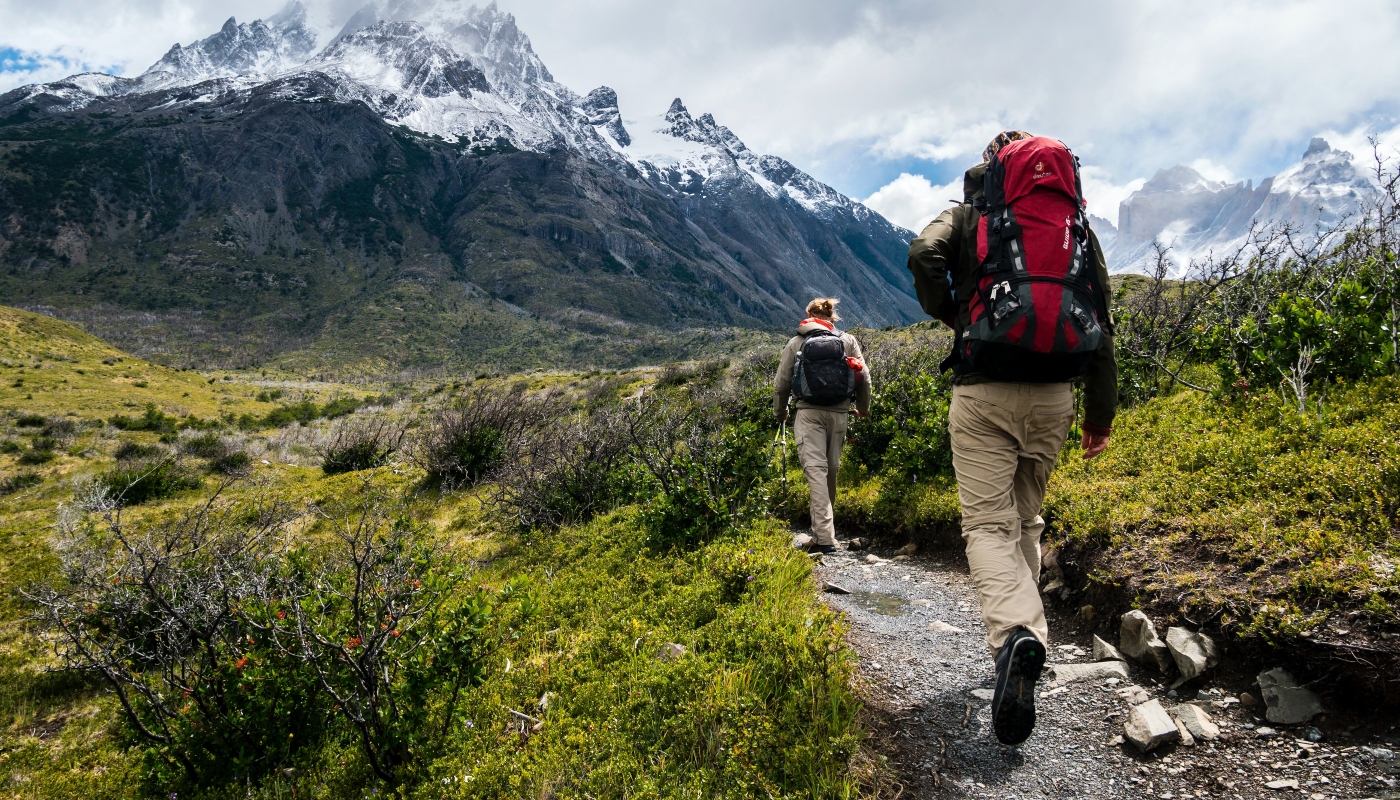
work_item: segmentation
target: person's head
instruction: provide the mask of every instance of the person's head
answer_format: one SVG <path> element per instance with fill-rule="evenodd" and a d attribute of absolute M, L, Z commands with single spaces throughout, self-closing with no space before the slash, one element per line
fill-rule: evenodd
<path fill-rule="evenodd" d="M 836 298 L 817 298 L 808 303 L 806 310 L 807 316 L 833 322 L 840 320 L 835 308 L 840 301 Z"/>
<path fill-rule="evenodd" d="M 1006 145 L 1014 141 L 1030 138 L 1032 135 L 1024 131 L 1016 130 L 1007 130 L 996 135 L 984 150 L 982 157 L 983 162 L 988 162 Z"/>

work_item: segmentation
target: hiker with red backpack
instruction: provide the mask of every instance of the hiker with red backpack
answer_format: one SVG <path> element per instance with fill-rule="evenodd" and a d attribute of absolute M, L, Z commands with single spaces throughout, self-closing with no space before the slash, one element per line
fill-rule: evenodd
<path fill-rule="evenodd" d="M 793 427 L 799 458 L 809 485 L 810 513 L 814 539 L 813 552 L 830 553 L 836 550 L 833 510 L 841 454 L 851 410 L 862 416 L 869 414 L 871 384 L 859 344 L 853 335 L 835 329 L 840 318 L 835 312 L 836 298 L 817 298 L 806 306 L 807 318 L 800 322 L 796 332 L 783 349 L 775 379 L 774 410 L 779 426 L 787 422 L 790 396 L 797 400 Z"/>
<path fill-rule="evenodd" d="M 1109 304 L 1109 281 L 1102 250 L 1088 223 L 1076 156 L 1060 141 L 1009 130 L 998 135 L 983 152 L 984 161 L 964 174 L 965 201 L 935 218 L 911 244 L 908 265 L 923 309 L 955 330 L 952 353 L 941 367 L 954 373 L 949 429 L 962 512 L 962 528 L 971 575 L 977 587 L 997 672 L 992 711 L 994 734 L 1005 744 L 1017 744 L 1028 738 L 1035 724 L 1034 690 L 1046 656 L 1048 628 L 1039 592 L 1041 511 L 1045 487 L 1074 421 L 1073 382 L 1083 381 L 1082 458 L 1091 459 L 1106 449 L 1117 404 L 1117 379 Z"/>

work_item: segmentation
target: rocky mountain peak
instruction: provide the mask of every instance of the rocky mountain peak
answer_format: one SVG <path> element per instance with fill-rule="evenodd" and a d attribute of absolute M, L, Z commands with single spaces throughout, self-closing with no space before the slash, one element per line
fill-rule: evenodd
<path fill-rule="evenodd" d="M 418 23 L 410 21 L 396 22 L 384 21 L 360 29 L 339 38 L 307 66 L 312 69 L 332 70 L 365 85 L 381 89 L 410 102 L 416 97 L 438 98 L 453 94 L 469 99 L 474 91 L 489 92 L 491 88 L 484 72 Z"/>
<path fill-rule="evenodd" d="M 231 16 L 216 33 L 185 48 L 177 43 L 139 78 L 143 87 L 158 88 L 192 84 L 212 79 L 242 76 L 266 77 L 304 62 L 316 50 L 317 36 L 306 24 L 305 8 L 298 2 L 293 2 L 269 19 L 240 24 Z"/>
<path fill-rule="evenodd" d="M 1118 233 L 1111 245 L 1105 241 L 1111 267 L 1116 271 L 1140 270 L 1152 256 L 1152 242 L 1159 241 L 1171 245 L 1173 257 L 1180 266 L 1205 253 L 1225 251 L 1244 239 L 1253 225 L 1279 223 L 1304 231 L 1336 222 L 1360 207 L 1377 189 L 1355 164 L 1351 152 L 1333 149 L 1325 139 L 1314 136 L 1299 161 L 1256 187 L 1251 180 L 1234 183 L 1211 181 L 1192 168 L 1180 165 L 1161 171 L 1120 205 Z"/>
<path fill-rule="evenodd" d="M 1313 137 L 1310 141 L 1309 147 L 1305 152 L 1303 156 L 1303 161 L 1313 160 L 1324 156 L 1332 150 L 1328 142 L 1323 137 Z"/>
<path fill-rule="evenodd" d="M 622 122 L 616 92 L 608 86 L 602 86 L 593 90 L 579 103 L 578 108 L 588 122 L 596 128 L 601 128 L 617 142 L 620 147 L 628 147 L 631 143 L 631 138 Z"/>

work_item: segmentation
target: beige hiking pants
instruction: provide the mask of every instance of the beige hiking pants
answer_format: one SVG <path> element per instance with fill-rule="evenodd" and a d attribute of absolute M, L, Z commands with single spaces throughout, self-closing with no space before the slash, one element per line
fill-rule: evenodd
<path fill-rule="evenodd" d="M 1040 515 L 1045 488 L 1073 421 L 1072 384 L 1026 384 L 994 382 L 954 387 L 949 418 L 949 428 L 962 512 L 962 527 L 971 574 L 979 593 L 989 646 L 997 652 L 1015 627 L 1024 627 L 1048 645 L 1048 629 L 1038 587 L 1040 572 L 1040 537 L 1045 525 Z"/>
<path fill-rule="evenodd" d="M 809 486 L 812 532 L 818 545 L 835 545 L 833 504 L 836 493 L 841 450 L 843 446 L 848 424 L 848 410 L 834 411 L 806 408 L 799 408 L 795 414 L 794 433 L 798 454 Z"/>

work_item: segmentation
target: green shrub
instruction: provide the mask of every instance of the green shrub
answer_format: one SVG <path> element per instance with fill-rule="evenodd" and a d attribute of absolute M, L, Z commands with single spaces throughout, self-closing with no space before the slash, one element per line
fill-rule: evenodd
<path fill-rule="evenodd" d="M 54 637 L 65 668 L 101 675 L 123 702 L 129 742 L 145 744 L 146 782 L 163 794 L 173 787 L 221 785 L 235 791 L 293 761 L 302 748 L 324 746 L 328 733 L 357 744 L 376 779 L 395 785 L 411 775 L 405 771 L 450 728 L 460 697 L 485 677 L 483 660 L 491 649 L 494 596 L 484 591 L 453 592 L 461 577 L 406 513 L 407 507 L 367 484 L 346 507 L 316 509 L 314 517 L 327 537 L 324 546 L 312 547 L 285 535 L 302 515 L 266 496 L 243 504 L 202 503 L 181 517 L 144 526 L 122 522 L 118 508 L 101 492 L 79 495 L 73 507 L 87 513 L 60 526 L 63 580 L 27 591 Z M 530 614 L 515 614 L 516 622 L 530 622 Z"/>
<path fill-rule="evenodd" d="M 133 418 L 122 415 L 114 415 L 107 422 L 120 430 L 131 431 L 146 431 L 160 433 L 174 433 L 180 420 L 176 417 L 164 414 L 153 404 L 148 404 L 142 416 Z"/>
<path fill-rule="evenodd" d="M 42 476 L 33 472 L 21 472 L 0 479 L 0 495 L 11 494 L 40 484 L 43 480 Z"/>
<path fill-rule="evenodd" d="M 46 424 L 46 419 L 42 416 L 37 414 L 22 414 L 16 418 L 15 425 L 19 427 L 41 427 Z"/>
<path fill-rule="evenodd" d="M 145 445 L 129 440 L 122 440 L 113 456 L 119 461 L 128 461 L 140 459 L 147 459 L 155 456 L 161 452 L 160 447 L 153 445 Z"/>
<path fill-rule="evenodd" d="M 142 459 L 121 462 L 114 468 L 99 476 L 99 483 L 106 488 L 110 496 L 123 505 L 135 505 L 172 496 L 180 491 L 198 488 L 201 482 L 198 476 L 177 459 L 167 458 Z"/>
<path fill-rule="evenodd" d="M 58 445 L 57 439 L 45 436 L 35 437 L 31 444 L 30 449 L 23 451 L 18 458 L 19 464 L 34 465 L 48 463 L 56 458 L 55 450 Z"/>
<path fill-rule="evenodd" d="M 240 475 L 248 469 L 251 463 L 251 458 L 247 452 L 239 450 L 226 453 L 210 461 L 210 469 L 214 472 L 226 475 Z"/>
<path fill-rule="evenodd" d="M 508 462 L 498 477 L 502 490 L 495 497 L 504 502 L 502 511 L 515 517 L 523 528 L 556 528 L 561 525 L 581 523 L 633 499 L 639 488 L 641 474 L 629 456 L 630 441 L 621 432 L 622 416 L 617 408 L 607 405 L 594 408 L 576 419 L 560 420 L 550 426 L 543 426 L 530 437 L 523 449 L 523 455 Z"/>
<path fill-rule="evenodd" d="M 24 451 L 24 447 L 19 441 L 12 439 L 6 439 L 0 442 L 0 453 L 11 454 L 16 454 Z"/>
<path fill-rule="evenodd" d="M 428 483 L 451 488 L 476 485 L 507 461 L 508 456 L 520 448 L 528 432 L 555 418 L 559 411 L 558 405 L 547 398 L 526 395 L 523 384 L 517 384 L 511 390 L 502 390 L 478 385 L 462 391 L 432 413 L 421 427 L 408 448 L 408 457 L 426 472 Z"/>
<path fill-rule="evenodd" d="M 327 443 L 319 448 L 317 452 L 322 458 L 322 469 L 324 473 L 330 475 L 373 468 L 384 464 L 399 447 L 403 434 L 402 425 L 382 415 L 343 421 L 335 426 Z"/>
<path fill-rule="evenodd" d="M 319 416 L 329 419 L 335 419 L 352 413 L 361 406 L 360 400 L 347 396 L 334 398 L 321 407 Z"/>
<path fill-rule="evenodd" d="M 228 454 L 228 448 L 218 433 L 210 431 L 195 437 L 186 438 L 180 441 L 180 451 L 186 454 L 210 460 L 216 460 Z"/>

